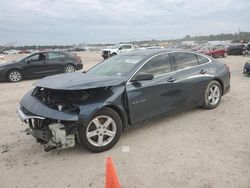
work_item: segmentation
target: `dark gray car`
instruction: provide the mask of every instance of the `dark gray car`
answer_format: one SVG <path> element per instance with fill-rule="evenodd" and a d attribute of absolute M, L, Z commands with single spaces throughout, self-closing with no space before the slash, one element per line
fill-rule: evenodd
<path fill-rule="evenodd" d="M 117 143 L 124 128 L 133 126 L 155 116 L 162 114 L 167 114 L 181 110 L 185 110 L 200 106 L 209 109 L 216 108 L 219 104 L 222 96 L 230 90 L 230 73 L 227 66 L 205 55 L 187 51 L 159 50 L 139 50 L 115 56 L 100 63 L 85 73 L 77 73 L 47 77 L 37 82 L 34 88 L 23 97 L 17 110 L 18 114 L 22 121 L 29 124 L 29 133 L 33 135 L 39 142 L 46 145 L 46 151 L 57 148 L 66 148 L 75 146 L 75 138 L 77 138 L 81 145 L 94 152 L 99 152 L 107 150 Z"/>
<path fill-rule="evenodd" d="M 20 59 L 15 60 L 11 62 L 0 64 L 0 81 L 4 81 L 17 82 L 23 79 L 28 78 L 34 78 L 57 74 L 61 73 L 74 72 L 75 70 L 79 70 L 83 68 L 83 65 L 81 61 L 80 57 L 73 54 L 63 52 L 49 51 L 41 51 L 39 52 L 33 53 L 27 56 Z"/>

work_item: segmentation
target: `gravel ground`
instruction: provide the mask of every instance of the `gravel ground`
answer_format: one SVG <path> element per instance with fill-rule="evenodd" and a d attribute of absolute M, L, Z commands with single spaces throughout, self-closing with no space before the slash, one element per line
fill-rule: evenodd
<path fill-rule="evenodd" d="M 159 187 L 184 188 L 194 187 L 201 188 L 250 188 L 250 103 L 250 77 L 242 76 L 243 65 L 248 58 L 233 56 L 220 59 L 230 66 L 232 74 L 230 93 L 224 96 L 219 107 L 213 110 L 205 110 L 198 108 L 188 111 L 148 121 L 141 126 L 128 130 L 124 133 L 116 146 L 107 152 L 96 154 L 91 153 L 84 149 L 77 147 L 58 152 L 54 151 L 47 153 L 43 151 L 43 147 L 35 142 L 35 139 L 24 134 L 25 125 L 21 124 L 15 112 L 16 107 L 22 96 L 30 89 L 36 80 L 29 80 L 16 83 L 0 83 L 1 98 L 0 103 L 0 141 L 1 145 L 0 156 L 0 168 L 1 172 L 0 183 L 0 188 L 22 188 L 45 187 L 52 188 L 75 187 L 91 187 L 98 188 L 104 187 L 105 173 L 105 161 L 108 156 L 112 156 L 121 182 L 124 188 L 134 188 L 138 187 L 149 188 Z M 99 52 L 84 52 L 79 54 L 85 64 L 85 70 L 101 60 Z M 6 60 L 14 59 L 18 56 L 5 56 Z M 129 152 L 124 152 L 125 147 L 129 147 Z"/>

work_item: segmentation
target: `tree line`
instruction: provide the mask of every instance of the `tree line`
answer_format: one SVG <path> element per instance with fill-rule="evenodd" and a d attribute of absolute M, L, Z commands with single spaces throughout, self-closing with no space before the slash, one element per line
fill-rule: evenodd
<path fill-rule="evenodd" d="M 240 33 L 229 34 L 225 34 L 223 33 L 215 35 L 199 36 L 194 36 L 186 35 L 182 40 L 188 41 L 192 40 L 197 41 L 223 41 L 227 40 L 244 41 L 249 41 L 250 39 L 250 32 L 238 32 Z"/>

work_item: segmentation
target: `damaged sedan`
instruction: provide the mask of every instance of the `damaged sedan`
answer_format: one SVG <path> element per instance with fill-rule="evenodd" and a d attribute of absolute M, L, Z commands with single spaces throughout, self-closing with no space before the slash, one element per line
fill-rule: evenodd
<path fill-rule="evenodd" d="M 45 145 L 45 151 L 74 147 L 77 141 L 84 147 L 93 152 L 101 152 L 109 149 L 117 143 L 124 129 L 135 125 L 155 116 L 162 114 L 167 114 L 181 110 L 185 110 L 200 106 L 209 109 L 215 108 L 219 105 L 222 96 L 230 90 L 230 72 L 227 66 L 205 55 L 194 52 L 171 50 L 151 50 L 138 50 L 118 55 L 104 61 L 98 64 L 88 71 L 83 73 L 80 72 L 47 77 L 38 81 L 33 89 L 24 96 L 17 108 L 17 112 L 21 120 L 29 125 L 27 133 L 35 137 L 37 142 Z"/>

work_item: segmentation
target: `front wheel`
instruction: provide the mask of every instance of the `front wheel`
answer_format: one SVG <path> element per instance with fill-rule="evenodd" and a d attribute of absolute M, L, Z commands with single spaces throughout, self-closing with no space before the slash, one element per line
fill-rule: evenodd
<path fill-rule="evenodd" d="M 76 71 L 74 66 L 70 64 L 66 65 L 64 68 L 64 72 L 67 73 L 71 73 Z"/>
<path fill-rule="evenodd" d="M 212 81 L 208 84 L 206 89 L 205 92 L 203 106 L 203 108 L 209 109 L 213 109 L 217 107 L 219 104 L 221 99 L 222 93 L 222 91 L 220 83 L 214 80 L 215 81 Z"/>
<path fill-rule="evenodd" d="M 22 78 L 22 73 L 18 70 L 13 70 L 9 72 L 8 75 L 8 80 L 11 82 L 17 82 L 21 81 L 23 77 Z"/>
<path fill-rule="evenodd" d="M 78 135 L 80 144 L 89 150 L 93 152 L 102 152 L 107 150 L 114 146 L 118 141 L 122 132 L 122 122 L 119 115 L 113 110 L 109 108 L 104 108 L 99 111 L 96 114 L 87 125 L 80 125 L 78 132 Z"/>

